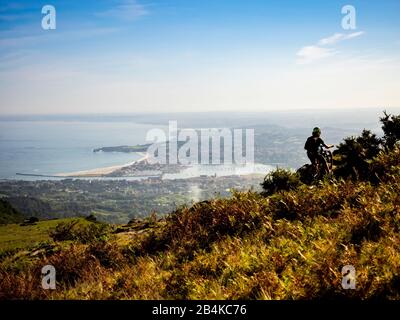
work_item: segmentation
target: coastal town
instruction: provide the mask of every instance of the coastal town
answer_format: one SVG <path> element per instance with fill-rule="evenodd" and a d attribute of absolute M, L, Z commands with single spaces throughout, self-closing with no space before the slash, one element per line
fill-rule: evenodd
<path fill-rule="evenodd" d="M 0 180 L 0 198 L 5 199 L 15 208 L 24 215 L 28 217 L 34 216 L 40 219 L 48 219 L 95 215 L 98 220 L 113 223 L 125 223 L 134 218 L 146 217 L 153 212 L 160 216 L 168 213 L 183 205 L 190 205 L 195 202 L 217 197 L 228 197 L 233 190 L 260 190 L 260 184 L 263 179 L 263 175 L 247 175 L 241 176 L 233 175 L 224 177 L 212 176 L 201 176 L 193 178 L 168 180 L 157 177 L 150 177 L 138 180 L 116 179 L 74 179 L 27 181 L 19 180 Z"/>

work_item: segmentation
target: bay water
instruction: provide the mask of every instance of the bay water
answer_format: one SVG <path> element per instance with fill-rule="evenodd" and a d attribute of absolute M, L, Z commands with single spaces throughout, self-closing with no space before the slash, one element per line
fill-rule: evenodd
<path fill-rule="evenodd" d="M 32 178 L 16 175 L 16 173 L 43 175 L 53 175 L 59 173 L 64 173 L 125 164 L 139 159 L 143 156 L 137 153 L 99 152 L 94 153 L 93 149 L 105 146 L 133 145 L 146 143 L 146 132 L 153 128 L 163 128 L 159 126 L 129 122 L 104 122 L 38 121 L 0 121 L 0 179 L 32 179 Z"/>

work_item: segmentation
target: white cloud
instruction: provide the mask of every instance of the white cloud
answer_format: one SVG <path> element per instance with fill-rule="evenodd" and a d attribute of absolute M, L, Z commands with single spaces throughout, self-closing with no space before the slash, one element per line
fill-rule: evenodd
<path fill-rule="evenodd" d="M 364 34 L 363 30 L 359 32 L 356 32 L 349 34 L 336 33 L 333 35 L 329 37 L 321 39 L 318 43 L 320 45 L 331 45 L 344 40 L 347 40 L 358 37 Z"/>
<path fill-rule="evenodd" d="M 324 48 L 316 46 L 307 46 L 302 48 L 297 52 L 298 62 L 300 64 L 306 64 L 311 63 L 317 60 L 335 55 L 337 52 L 336 50 L 329 48 Z"/>
<path fill-rule="evenodd" d="M 345 40 L 349 40 L 360 36 L 364 34 L 362 30 L 360 32 L 356 32 L 348 34 L 336 33 L 329 37 L 319 40 L 317 44 L 315 45 L 306 46 L 300 49 L 296 54 L 298 58 L 297 63 L 302 64 L 306 64 L 311 63 L 318 60 L 332 56 L 339 52 L 334 48 L 327 48 L 323 46 L 333 45 L 337 43 Z"/>
<path fill-rule="evenodd" d="M 362 31 L 358 32 L 352 33 L 348 35 L 344 38 L 344 40 L 351 39 L 362 35 L 365 33 Z"/>
<path fill-rule="evenodd" d="M 129 20 L 127 21 L 135 20 L 140 17 L 149 14 L 149 13 L 145 6 L 139 3 L 135 0 L 122 0 L 118 5 L 111 9 L 106 11 L 100 12 L 95 15 L 105 17 L 112 17 L 124 20 Z"/>
<path fill-rule="evenodd" d="M 318 43 L 320 45 L 328 45 L 333 44 L 343 39 L 343 34 L 337 33 L 335 33 L 335 34 L 329 37 L 321 39 Z"/>

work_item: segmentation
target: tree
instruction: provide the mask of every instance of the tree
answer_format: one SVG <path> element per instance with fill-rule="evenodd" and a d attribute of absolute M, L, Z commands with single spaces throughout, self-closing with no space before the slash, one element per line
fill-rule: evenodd
<path fill-rule="evenodd" d="M 343 142 L 339 144 L 338 148 L 334 153 L 334 157 L 336 167 L 334 171 L 335 176 L 345 178 L 350 177 L 354 179 L 367 179 L 369 172 L 369 161 L 379 154 L 381 148 L 382 140 L 370 131 L 368 130 L 363 130 L 362 134 L 357 137 L 351 137 L 345 138 Z"/>
<path fill-rule="evenodd" d="M 394 145 L 400 140 L 400 115 L 396 115 L 398 116 L 387 114 L 385 110 L 384 113 L 384 117 L 380 118 L 380 122 L 382 123 L 382 129 L 384 133 L 383 142 L 384 142 L 384 146 L 390 149 L 393 149 Z"/>

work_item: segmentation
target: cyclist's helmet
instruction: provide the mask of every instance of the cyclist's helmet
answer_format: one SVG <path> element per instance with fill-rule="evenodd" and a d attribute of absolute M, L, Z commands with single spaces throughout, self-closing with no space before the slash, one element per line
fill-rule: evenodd
<path fill-rule="evenodd" d="M 315 127 L 312 132 L 312 135 L 316 137 L 321 135 L 321 131 L 320 128 L 316 127 Z"/>

